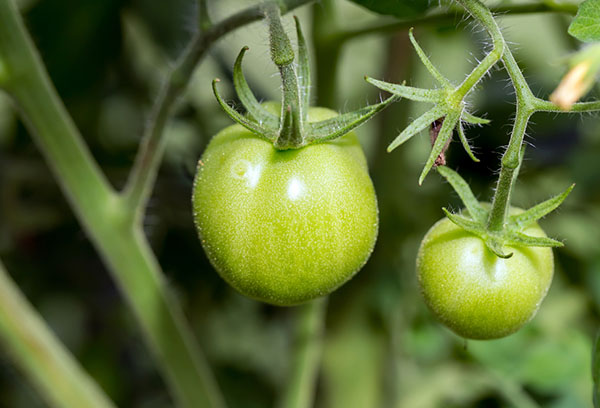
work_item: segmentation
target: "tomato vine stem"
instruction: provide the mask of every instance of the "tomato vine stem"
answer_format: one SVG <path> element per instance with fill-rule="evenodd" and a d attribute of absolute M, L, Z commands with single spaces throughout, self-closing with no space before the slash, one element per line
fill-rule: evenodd
<path fill-rule="evenodd" d="M 287 387 L 279 408 L 309 408 L 313 406 L 316 387 L 316 383 L 321 361 L 327 304 L 327 298 L 325 297 L 307 303 L 298 307 L 296 311 L 297 319 L 294 336 L 292 370 L 287 382 Z"/>
<path fill-rule="evenodd" d="M 503 231 L 505 225 L 514 181 L 518 176 L 519 171 L 523 158 L 523 142 L 529 120 L 533 114 L 539 111 L 566 112 L 572 112 L 591 111 L 600 109 L 600 102 L 577 103 L 569 111 L 565 111 L 551 102 L 535 97 L 523 75 L 510 49 L 506 43 L 490 9 L 477 0 L 457 0 L 472 16 L 490 32 L 495 42 L 504 42 L 504 52 L 502 56 L 502 61 L 509 75 L 516 94 L 516 115 L 508 146 L 502 158 L 500 172 L 487 223 L 487 229 L 491 232 Z"/>
<path fill-rule="evenodd" d="M 60 341 L 25 297 L 0 263 L 0 338 L 11 356 L 15 359 L 20 369 L 27 375 L 49 404 L 56 407 L 73 408 L 115 408 L 114 404 L 81 366 L 69 351 Z"/>
<path fill-rule="evenodd" d="M 359 37 L 371 35 L 392 34 L 397 32 L 414 26 L 452 24 L 460 19 L 462 10 L 452 9 L 448 11 L 438 11 L 418 18 L 408 19 L 402 19 L 398 21 L 371 24 L 364 27 L 347 29 L 332 30 L 327 37 L 322 39 L 327 42 L 335 42 L 341 44 Z M 494 7 L 489 10 L 495 15 L 513 15 L 539 13 L 563 13 L 573 15 L 577 14 L 578 4 L 572 3 L 545 2 L 543 3 L 517 4 Z"/>

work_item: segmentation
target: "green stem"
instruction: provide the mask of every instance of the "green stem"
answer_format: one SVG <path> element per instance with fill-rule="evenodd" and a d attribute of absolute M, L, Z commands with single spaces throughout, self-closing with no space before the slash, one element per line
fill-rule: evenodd
<path fill-rule="evenodd" d="M 289 38 L 282 24 L 280 8 L 275 4 L 272 4 L 266 7 L 266 13 L 269 26 L 271 59 L 279 69 L 282 82 L 283 101 L 281 108 L 281 125 L 278 136 L 274 144 L 276 148 L 281 149 L 297 148 L 304 145 L 304 139 L 303 124 L 299 90 L 298 85 L 298 80 L 294 66 L 295 55 Z"/>
<path fill-rule="evenodd" d="M 504 52 L 502 56 L 503 61 L 515 88 L 517 104 L 516 116 L 508 146 L 502 158 L 502 164 L 495 194 L 492 203 L 487 224 L 487 229 L 492 232 L 499 232 L 503 230 L 509 207 L 512 189 L 523 159 L 522 146 L 529 119 L 535 111 L 536 99 L 529 87 L 509 48 L 506 44 L 499 28 L 495 22 L 493 15 L 488 8 L 477 0 L 458 0 L 466 10 L 490 32 L 495 43 L 504 43 Z"/>
<path fill-rule="evenodd" d="M 531 114 L 529 113 L 523 113 L 517 106 L 517 113 L 509 145 L 502 158 L 502 163 L 495 194 L 494 195 L 487 223 L 487 229 L 490 231 L 502 231 L 508 214 L 513 186 L 514 182 L 518 175 L 519 169 L 523 159 L 523 154 L 522 145 L 527 125 Z"/>
<path fill-rule="evenodd" d="M 389 23 L 377 23 L 364 27 L 344 30 L 331 33 L 328 41 L 346 42 L 355 38 L 369 35 L 392 34 L 400 30 L 423 25 L 434 25 L 455 24 L 460 18 L 460 11 L 452 11 L 436 12 L 420 18 L 396 21 Z M 497 7 L 491 9 L 492 14 L 513 15 L 537 13 L 562 13 L 575 15 L 579 6 L 575 3 L 565 3 L 554 2 L 550 3 L 515 4 Z"/>
<path fill-rule="evenodd" d="M 199 32 L 184 53 L 163 85 L 160 93 L 153 106 L 151 115 L 146 129 L 124 192 L 129 208 L 136 212 L 135 222 L 139 223 L 156 178 L 166 145 L 164 129 L 171 114 L 174 104 L 187 87 L 195 69 L 215 42 L 236 29 L 265 17 L 265 5 L 261 4 L 249 7 Z M 303 5 L 310 3 L 316 0 L 281 0 L 277 2 L 282 14 Z"/>
<path fill-rule="evenodd" d="M 324 325 L 327 302 L 327 298 L 321 298 L 299 306 L 297 319 L 292 367 L 292 374 L 287 383 L 287 388 L 282 400 L 281 408 L 309 408 L 314 406 L 314 398 L 323 345 L 323 339 Z"/>
<path fill-rule="evenodd" d="M 462 83 L 454 92 L 457 102 L 461 102 L 467 94 L 481 79 L 489 70 L 489 69 L 499 61 L 503 54 L 505 46 L 504 39 L 497 24 L 492 15 L 489 9 L 477 0 L 457 0 L 473 17 L 482 23 L 492 38 L 493 48 L 486 56 L 473 70 Z"/>
<path fill-rule="evenodd" d="M 199 24 L 198 24 L 200 32 L 204 32 L 208 30 L 212 26 L 212 22 L 208 11 L 207 0 L 198 0 L 198 20 Z"/>
<path fill-rule="evenodd" d="M 58 408 L 114 408 L 115 406 L 94 381 L 82 368 L 54 334 L 23 295 L 0 263 L 0 337 L 11 357 L 17 365 L 29 378 L 49 405 Z"/>
<path fill-rule="evenodd" d="M 12 1 L 0 1 L 0 58 L 6 65 L 9 78 L 4 87 L 14 99 L 30 132 L 45 156 L 60 183 L 76 214 L 103 258 L 138 319 L 148 342 L 179 405 L 183 407 L 223 407 L 220 394 L 201 354 L 194 346 L 191 331 L 185 323 L 180 307 L 168 291 L 166 283 L 154 256 L 139 226 L 132 227 L 132 214 L 122 200 L 110 187 L 96 164 L 58 96 Z"/>

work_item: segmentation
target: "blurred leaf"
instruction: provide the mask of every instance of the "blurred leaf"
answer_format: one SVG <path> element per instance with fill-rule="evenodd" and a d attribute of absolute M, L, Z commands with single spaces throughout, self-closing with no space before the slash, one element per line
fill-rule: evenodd
<path fill-rule="evenodd" d="M 589 389 L 591 382 L 589 371 L 590 341 L 577 327 L 577 319 L 585 309 L 585 299 L 580 292 L 561 288 L 560 291 L 553 290 L 547 300 L 542 306 L 540 316 L 527 326 L 511 336 L 498 340 L 483 342 L 469 342 L 468 352 L 485 366 L 512 380 L 534 388 L 539 393 L 552 397 L 558 395 L 573 402 L 570 407 L 585 407 L 585 402 L 589 400 Z"/>
<path fill-rule="evenodd" d="M 389 15 L 404 19 L 416 16 L 424 13 L 429 7 L 429 0 L 349 0 L 360 5 L 372 11 L 380 14 Z"/>
<path fill-rule="evenodd" d="M 168 54 L 170 58 L 175 59 L 187 44 L 190 40 L 195 30 L 196 24 L 195 20 L 197 15 L 195 1 L 189 0 L 176 0 L 170 1 L 167 8 L 164 2 L 152 0 L 133 0 L 132 5 L 141 18 L 144 20 L 155 42 Z"/>
<path fill-rule="evenodd" d="M 577 14 L 568 29 L 569 34 L 584 42 L 589 42 L 600 41 L 600 0 L 585 0 L 579 7 Z"/>

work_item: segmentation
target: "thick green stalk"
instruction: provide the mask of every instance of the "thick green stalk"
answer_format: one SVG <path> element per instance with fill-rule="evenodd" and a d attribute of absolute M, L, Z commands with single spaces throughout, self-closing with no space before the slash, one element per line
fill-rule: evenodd
<path fill-rule="evenodd" d="M 493 18 L 489 9 L 477 0 L 457 0 L 472 16 L 482 23 L 492 38 L 493 46 L 493 50 L 489 52 L 486 56 L 473 70 L 456 90 L 455 93 L 459 101 L 462 101 L 468 92 L 474 87 L 496 62 L 500 60 L 504 51 L 505 45 L 504 39 L 496 22 Z"/>
<path fill-rule="evenodd" d="M 58 408 L 114 408 L 115 406 L 56 337 L 20 291 L 0 262 L 0 338 L 10 356 L 23 373 L 28 377 L 49 405 Z"/>
<path fill-rule="evenodd" d="M 523 113 L 523 108 L 518 106 L 515 120 L 509 145 L 503 156 L 501 168 L 495 195 L 494 195 L 487 224 L 488 231 L 502 231 L 509 210 L 510 202 L 514 180 L 517 178 L 519 169 L 523 159 L 523 154 L 522 145 L 526 129 L 531 113 Z"/>
<path fill-rule="evenodd" d="M 170 295 L 159 267 L 139 227 L 132 228 L 133 215 L 124 204 L 120 197 L 113 192 L 96 164 L 53 87 L 31 40 L 12 1 L 0 1 L 0 58 L 6 66 L 7 78 L 4 87 L 15 101 L 31 133 L 50 165 L 77 215 L 108 266 L 139 321 L 149 345 L 154 353 L 177 402 L 183 407 L 222 407 L 222 400 L 206 363 L 194 345 L 190 330 L 186 325 L 178 304 Z"/>
<path fill-rule="evenodd" d="M 534 105 L 535 99 L 527 83 L 510 50 L 506 45 L 502 34 L 490 10 L 478 0 L 457 0 L 472 16 L 490 32 L 495 44 L 503 43 L 504 52 L 502 58 L 515 88 L 517 101 L 517 110 L 509 144 L 502 158 L 502 164 L 495 194 L 492 203 L 487 224 L 487 230 L 494 232 L 498 232 L 503 230 L 509 207 L 512 189 L 522 161 L 522 144 L 530 116 L 535 112 Z"/>
<path fill-rule="evenodd" d="M 323 337 L 327 298 L 321 298 L 302 305 L 297 310 L 297 318 L 292 366 L 292 372 L 287 384 L 287 388 L 281 404 L 281 408 L 309 408 L 313 406 L 317 379 L 320 366 L 323 344 Z"/>

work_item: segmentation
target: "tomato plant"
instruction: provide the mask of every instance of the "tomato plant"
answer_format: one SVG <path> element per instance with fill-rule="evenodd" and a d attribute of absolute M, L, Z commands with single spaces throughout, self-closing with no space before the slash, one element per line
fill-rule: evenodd
<path fill-rule="evenodd" d="M 420 288 L 427 304 L 439 320 L 460 336 L 473 339 L 490 339 L 503 337 L 516 331 L 532 318 L 537 311 L 551 284 L 554 267 L 552 249 L 547 247 L 526 247 L 517 245 L 507 247 L 514 254 L 508 259 L 499 257 L 487 248 L 484 241 L 478 236 L 466 231 L 446 218 L 442 218 L 428 231 L 421 244 L 417 259 L 417 275 Z M 534 236 L 545 237 L 544 232 L 536 223 L 527 228 L 525 232 Z"/>
<path fill-rule="evenodd" d="M 569 114 L 600 111 L 595 84 L 600 67 L 600 19 L 596 0 L 501 2 L 466 0 L 435 2 L 427 0 L 256 0 L 246 5 L 234 0 L 77 2 L 0 0 L 0 325 L 0 344 L 44 399 L 36 402 L 12 370 L 0 374 L 0 406 L 33 408 L 43 402 L 62 408 L 133 406 L 223 407 L 375 407 L 588 406 L 592 381 L 595 405 L 600 406 L 600 336 L 596 342 L 590 379 L 591 328 L 596 327 L 600 308 L 599 160 L 598 121 L 592 114 L 574 122 Z M 296 45 L 289 39 L 283 15 L 310 3 L 312 8 L 298 13 L 312 29 L 308 43 L 296 18 Z M 446 179 L 464 204 L 464 210 L 439 212 L 441 203 L 452 202 L 437 173 Z M 573 187 L 543 202 L 556 188 L 574 182 L 580 186 L 561 213 L 540 222 L 563 202 Z M 215 75 L 236 91 L 227 103 L 213 80 L 216 102 L 206 94 Z M 359 135 L 354 129 L 394 102 L 394 107 Z M 245 47 L 229 67 L 233 51 L 250 45 L 255 59 L 242 70 Z M 363 274 L 329 300 L 325 297 L 364 268 Z M 467 343 L 448 333 L 435 318 L 466 339 L 500 339 Z M 316 73 L 312 82 L 308 55 L 314 54 Z M 272 72 L 281 77 L 281 87 L 270 87 Z M 551 63 L 565 56 L 565 74 Z M 145 340 L 148 351 L 131 342 L 132 336 Z M 491 195 L 489 177 L 496 170 L 497 181 Z M 412 150 L 390 153 L 408 142 Z M 581 102 L 587 92 L 596 92 L 596 98 Z M 364 135 L 365 155 L 356 139 Z M 128 326 L 137 320 L 139 336 Z M 365 107 L 365 99 L 382 101 Z M 156 74 L 165 75 L 159 89 Z M 532 203 L 525 211 L 513 206 Z"/>
<path fill-rule="evenodd" d="M 243 294 L 267 302 L 282 305 L 294 304 L 328 294 L 353 276 L 367 260 L 374 246 L 378 227 L 376 198 L 364 155 L 355 134 L 351 132 L 338 139 L 297 149 L 281 150 L 239 125 L 233 125 L 223 130 L 213 138 L 200 160 L 194 186 L 193 198 L 194 216 L 202 244 L 215 268 L 226 281 Z M 335 112 L 322 108 L 311 108 L 308 114 L 309 122 L 322 121 L 336 116 Z"/>

